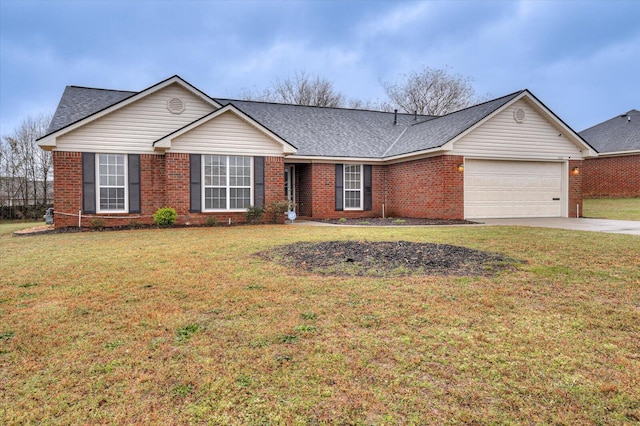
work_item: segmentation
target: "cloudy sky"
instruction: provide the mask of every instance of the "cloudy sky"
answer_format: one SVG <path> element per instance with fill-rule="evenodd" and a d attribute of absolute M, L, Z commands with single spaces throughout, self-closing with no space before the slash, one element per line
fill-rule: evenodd
<path fill-rule="evenodd" d="M 379 83 L 427 66 L 470 77 L 477 92 L 495 98 L 527 87 L 577 132 L 634 108 L 640 110 L 640 1 L 194 1 L 30 1 L 0 0 L 0 134 L 10 134 L 25 116 L 53 112 L 66 85 L 72 85 L 138 91 L 176 74 L 213 97 L 237 97 L 245 90 L 261 91 L 276 79 L 302 71 L 328 78 L 347 98 L 379 100 L 386 99 Z"/>

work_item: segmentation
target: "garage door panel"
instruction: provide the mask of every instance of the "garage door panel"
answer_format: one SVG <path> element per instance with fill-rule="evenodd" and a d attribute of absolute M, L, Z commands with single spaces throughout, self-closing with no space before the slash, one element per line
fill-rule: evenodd
<path fill-rule="evenodd" d="M 540 162 L 525 162 L 482 160 L 467 160 L 465 166 L 465 218 L 532 217 L 554 217 L 561 216 L 563 202 L 562 173 L 563 167 L 562 163 Z"/>

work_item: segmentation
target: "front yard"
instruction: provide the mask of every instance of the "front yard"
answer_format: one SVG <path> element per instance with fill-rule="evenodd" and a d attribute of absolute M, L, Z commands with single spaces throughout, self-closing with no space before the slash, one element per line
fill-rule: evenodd
<path fill-rule="evenodd" d="M 399 424 L 489 424 L 627 424 L 640 421 L 640 240 L 634 236 L 526 228 L 491 227 L 351 228 L 280 225 L 58 234 L 15 238 L 0 224 L 0 424 L 144 423 L 149 424 Z M 334 240 L 431 242 L 499 253 L 527 262 L 497 275 L 468 277 L 417 275 L 386 278 L 321 276 L 272 263 L 254 254 L 271 248 L 300 241 L 317 242 Z"/>
<path fill-rule="evenodd" d="M 591 218 L 599 218 L 619 220 L 640 220 L 640 198 L 603 198 L 599 199 L 583 199 L 583 216 Z"/>

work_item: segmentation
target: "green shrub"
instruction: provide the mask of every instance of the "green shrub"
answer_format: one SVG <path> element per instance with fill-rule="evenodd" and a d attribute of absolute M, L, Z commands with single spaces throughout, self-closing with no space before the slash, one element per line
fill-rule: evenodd
<path fill-rule="evenodd" d="M 275 201 L 267 204 L 266 209 L 269 218 L 271 223 L 283 223 L 284 219 L 284 214 L 288 212 L 290 208 L 289 202 L 283 201 Z"/>
<path fill-rule="evenodd" d="M 347 221 L 347 219 L 343 217 L 339 219 L 338 222 L 341 223 L 346 223 Z"/>
<path fill-rule="evenodd" d="M 175 223 L 177 218 L 177 214 L 175 209 L 168 207 L 164 207 L 159 209 L 154 213 L 153 218 L 154 222 L 160 227 L 164 228 L 168 227 L 172 227 Z"/>
<path fill-rule="evenodd" d="M 260 222 L 264 213 L 264 209 L 262 207 L 258 206 L 250 206 L 247 210 L 246 216 L 246 220 L 250 223 L 252 224 L 256 224 Z"/>
<path fill-rule="evenodd" d="M 210 216 L 205 219 L 205 225 L 211 227 L 217 226 L 218 225 L 218 221 L 217 217 L 213 216 Z"/>

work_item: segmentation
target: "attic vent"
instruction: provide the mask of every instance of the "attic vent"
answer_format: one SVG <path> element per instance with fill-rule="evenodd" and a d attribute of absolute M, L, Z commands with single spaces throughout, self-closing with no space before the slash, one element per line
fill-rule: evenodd
<path fill-rule="evenodd" d="M 524 109 L 522 108 L 516 108 L 514 111 L 513 116 L 514 114 L 514 120 L 519 123 L 523 123 L 525 121 L 526 117 L 526 113 Z"/>
<path fill-rule="evenodd" d="M 183 112 L 185 108 L 185 104 L 184 103 L 180 98 L 175 97 L 170 99 L 167 102 L 167 107 L 170 112 L 174 114 L 179 114 Z"/>

